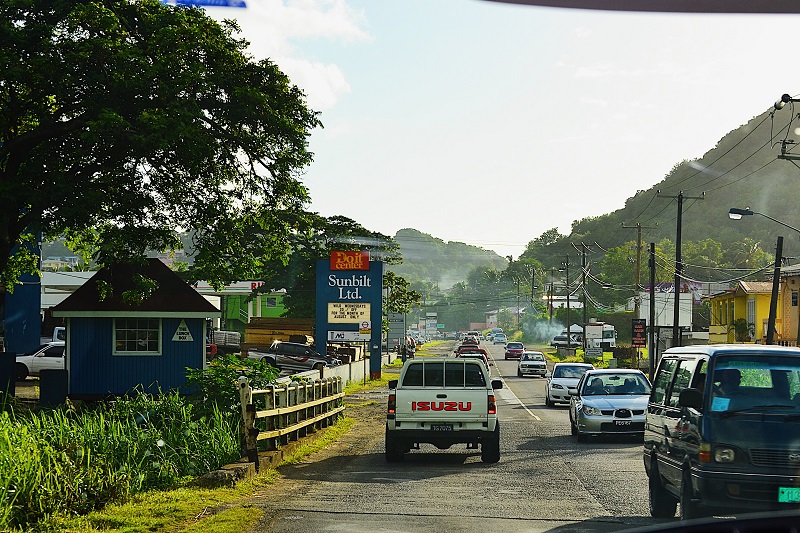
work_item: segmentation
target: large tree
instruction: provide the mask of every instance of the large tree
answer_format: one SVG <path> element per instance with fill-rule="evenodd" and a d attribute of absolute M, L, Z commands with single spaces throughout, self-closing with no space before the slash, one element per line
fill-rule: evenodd
<path fill-rule="evenodd" d="M 309 198 L 298 177 L 312 159 L 307 144 L 309 132 L 320 125 L 317 113 L 307 107 L 303 93 L 270 61 L 251 59 L 234 23 L 217 24 L 199 9 L 163 5 L 157 0 L 3 0 L 0 4 L 0 198 L 0 282 L 12 287 L 20 272 L 36 267 L 24 244 L 68 234 L 72 241 L 95 249 L 98 263 L 142 257 L 148 250 L 180 249 L 179 231 L 191 231 L 194 239 L 194 276 L 218 284 L 234 279 L 251 279 L 265 258 L 286 259 L 291 225 L 279 212 L 300 210 Z"/>

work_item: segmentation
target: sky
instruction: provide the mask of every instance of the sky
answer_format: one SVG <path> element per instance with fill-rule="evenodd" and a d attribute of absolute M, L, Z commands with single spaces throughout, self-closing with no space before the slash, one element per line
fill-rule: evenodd
<path fill-rule="evenodd" d="M 796 55 L 798 15 L 651 14 L 589 11 L 505 4 L 481 0 L 246 0 L 247 8 L 205 8 L 211 17 L 236 19 L 255 59 L 270 58 L 306 95 L 308 105 L 319 112 L 324 128 L 313 130 L 309 143 L 315 159 L 302 178 L 312 197 L 311 210 L 326 216 L 345 215 L 371 230 L 392 236 L 401 228 L 414 228 L 446 241 L 459 241 L 518 258 L 528 243 L 552 227 L 567 235 L 574 221 L 619 210 L 631 196 L 658 183 L 681 161 L 700 158 L 728 133 L 771 107 L 782 93 L 800 93 Z"/>

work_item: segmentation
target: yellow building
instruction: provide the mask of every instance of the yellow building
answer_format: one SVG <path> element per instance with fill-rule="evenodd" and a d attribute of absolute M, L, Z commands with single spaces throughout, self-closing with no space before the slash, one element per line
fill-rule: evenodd
<path fill-rule="evenodd" d="M 781 335 L 781 344 L 794 345 L 798 345 L 797 339 L 800 332 L 800 321 L 798 318 L 798 310 L 800 310 L 798 303 L 800 288 L 800 265 L 782 267 L 781 274 L 781 281 L 779 305 L 778 312 L 784 319 L 783 335 Z"/>
<path fill-rule="evenodd" d="M 766 338 L 767 326 L 772 288 L 772 282 L 762 282 L 740 281 L 736 286 L 724 292 L 713 295 L 709 298 L 711 306 L 711 319 L 709 331 L 709 344 L 738 342 L 761 343 Z M 779 304 L 777 309 L 776 330 L 776 344 L 781 338 L 781 324 L 782 308 L 779 294 Z M 796 287 L 800 288 L 800 268 L 797 275 Z M 737 328 L 737 320 L 747 328 Z"/>

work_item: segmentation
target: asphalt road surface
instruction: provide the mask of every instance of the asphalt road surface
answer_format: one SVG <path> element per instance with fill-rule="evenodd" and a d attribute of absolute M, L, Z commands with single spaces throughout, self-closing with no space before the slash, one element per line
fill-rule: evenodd
<path fill-rule="evenodd" d="M 251 503 L 266 510 L 266 517 L 254 531 L 441 532 L 493 531 L 514 532 L 617 531 L 661 523 L 648 515 L 647 481 L 642 462 L 642 443 L 634 439 L 612 438 L 579 443 L 570 434 L 567 406 L 547 408 L 544 403 L 544 378 L 516 377 L 517 361 L 503 361 L 503 346 L 484 343 L 493 358 L 492 375 L 503 378 L 506 386 L 498 392 L 501 427 L 501 461 L 493 465 L 482 464 L 479 452 L 460 445 L 444 451 L 428 445 L 407 454 L 403 462 L 387 464 L 383 456 L 383 435 L 385 391 L 375 391 L 374 422 L 368 431 L 357 431 L 304 464 L 282 469 L 283 479 Z"/>

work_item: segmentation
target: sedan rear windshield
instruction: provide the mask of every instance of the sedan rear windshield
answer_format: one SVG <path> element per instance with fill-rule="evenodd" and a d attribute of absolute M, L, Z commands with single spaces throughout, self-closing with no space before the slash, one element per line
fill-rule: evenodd
<path fill-rule="evenodd" d="M 507 344 L 507 348 L 510 349 L 521 349 L 523 348 L 523 344 L 518 342 L 511 342 Z"/>
<path fill-rule="evenodd" d="M 554 369 L 553 378 L 580 378 L 590 368 L 582 366 L 560 366 Z"/>

